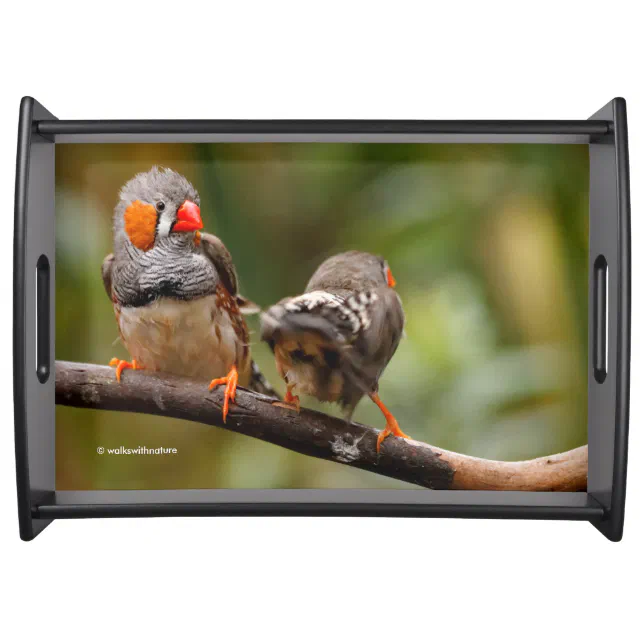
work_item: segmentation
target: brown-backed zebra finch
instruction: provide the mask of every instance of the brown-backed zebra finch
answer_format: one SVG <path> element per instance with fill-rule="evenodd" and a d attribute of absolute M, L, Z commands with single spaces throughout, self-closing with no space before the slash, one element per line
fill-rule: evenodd
<path fill-rule="evenodd" d="M 386 419 L 385 429 L 379 435 L 377 445 L 378 452 L 383 440 L 390 434 L 406 438 L 394 417 L 381 400 L 378 393 L 378 381 L 397 348 L 403 332 L 404 314 L 400 298 L 394 290 L 395 281 L 387 263 L 380 257 L 365 252 L 351 251 L 331 257 L 321 264 L 308 283 L 304 294 L 282 300 L 261 315 L 261 334 L 274 353 L 278 372 L 288 385 L 285 402 L 299 408 L 298 393 L 311 395 L 322 401 L 340 403 L 348 420 L 363 396 L 368 395 L 379 407 Z"/>

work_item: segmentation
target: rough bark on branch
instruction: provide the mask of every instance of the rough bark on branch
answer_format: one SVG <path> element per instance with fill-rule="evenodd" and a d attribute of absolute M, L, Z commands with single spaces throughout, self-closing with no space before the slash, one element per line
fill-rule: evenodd
<path fill-rule="evenodd" d="M 129 370 L 124 372 L 121 383 L 116 382 L 114 369 L 104 366 L 56 361 L 56 404 L 79 407 L 153 414 L 214 425 L 284 447 L 300 453 L 356 467 L 403 481 L 434 489 L 549 491 L 582 491 L 586 489 L 588 456 L 586 445 L 563 453 L 521 462 L 492 461 L 455 453 L 414 440 L 387 438 L 378 456 L 375 449 L 378 430 L 306 409 L 299 413 L 273 404 L 270 398 L 239 388 L 225 425 L 222 419 L 223 386 L 209 393 L 206 383 L 164 374 Z"/>

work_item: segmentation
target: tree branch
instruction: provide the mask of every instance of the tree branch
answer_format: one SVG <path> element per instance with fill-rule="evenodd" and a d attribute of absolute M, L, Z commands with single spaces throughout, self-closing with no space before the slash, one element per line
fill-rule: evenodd
<path fill-rule="evenodd" d="M 214 425 L 284 447 L 300 453 L 356 467 L 403 481 L 434 489 L 551 491 L 582 491 L 586 489 L 588 457 L 587 445 L 564 453 L 522 462 L 491 461 L 447 451 L 419 441 L 389 438 L 383 443 L 380 455 L 375 452 L 378 430 L 306 409 L 299 413 L 273 404 L 270 398 L 239 388 L 225 425 L 222 420 L 223 386 L 209 393 L 206 384 L 174 376 L 143 371 L 125 371 L 121 383 L 116 382 L 114 369 L 104 366 L 56 361 L 56 404 L 78 407 L 153 414 Z"/>

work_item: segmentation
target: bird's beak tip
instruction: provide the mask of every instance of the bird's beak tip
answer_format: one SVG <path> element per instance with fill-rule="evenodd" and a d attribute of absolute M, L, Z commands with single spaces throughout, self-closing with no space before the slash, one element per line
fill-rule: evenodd
<path fill-rule="evenodd" d="M 203 222 L 200 213 L 200 209 L 198 205 L 191 201 L 186 200 L 177 211 L 177 220 L 173 228 L 173 232 L 190 232 L 203 229 Z"/>

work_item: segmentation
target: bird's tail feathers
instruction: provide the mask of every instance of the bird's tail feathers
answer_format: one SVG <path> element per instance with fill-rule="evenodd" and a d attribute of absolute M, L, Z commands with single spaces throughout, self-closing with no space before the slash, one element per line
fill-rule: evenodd
<path fill-rule="evenodd" d="M 337 366 L 352 383 L 365 394 L 372 393 L 373 387 L 365 380 L 364 373 L 365 365 L 363 359 L 353 345 L 348 343 L 344 330 L 339 329 L 335 321 L 317 314 L 306 312 L 287 312 L 279 304 L 261 314 L 261 337 L 273 349 L 276 344 L 287 346 L 294 342 L 298 342 L 312 354 L 317 353 L 309 347 L 313 345 L 319 345 L 317 352 L 326 355 L 336 353 L 338 362 Z"/>

